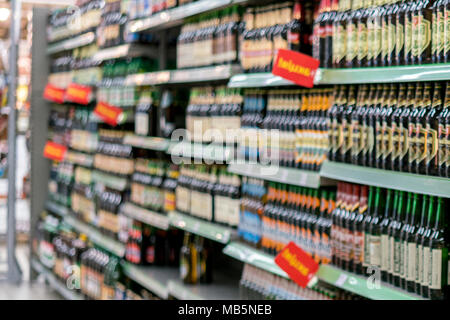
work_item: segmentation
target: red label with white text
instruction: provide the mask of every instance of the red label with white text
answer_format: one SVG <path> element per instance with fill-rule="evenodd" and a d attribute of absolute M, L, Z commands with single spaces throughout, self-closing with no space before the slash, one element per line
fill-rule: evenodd
<path fill-rule="evenodd" d="M 94 113 L 101 118 L 104 122 L 113 126 L 115 126 L 120 122 L 121 118 L 123 112 L 121 108 L 110 105 L 104 102 L 99 102 L 94 110 Z"/>
<path fill-rule="evenodd" d="M 54 102 L 62 104 L 64 101 L 65 89 L 61 88 L 59 88 L 51 84 L 47 84 L 44 90 L 43 95 L 44 99 Z"/>
<path fill-rule="evenodd" d="M 304 54 L 284 49 L 280 49 L 272 69 L 272 74 L 293 82 L 301 86 L 312 88 L 314 85 L 314 79 L 320 64 L 319 60 L 313 58 Z"/>
<path fill-rule="evenodd" d="M 289 277 L 301 287 L 306 288 L 308 284 L 313 278 L 317 272 L 319 268 L 319 264 L 306 252 L 300 248 L 291 241 L 275 258 L 275 262 L 281 269 L 287 273 Z"/>
<path fill-rule="evenodd" d="M 48 141 L 45 146 L 44 149 L 43 155 L 47 158 L 52 160 L 61 161 L 64 159 L 67 151 L 67 147 L 50 141 Z"/>
<path fill-rule="evenodd" d="M 91 101 L 92 95 L 92 88 L 88 86 L 84 86 L 76 83 L 71 83 L 67 88 L 65 94 L 65 100 L 71 102 L 86 105 Z"/>

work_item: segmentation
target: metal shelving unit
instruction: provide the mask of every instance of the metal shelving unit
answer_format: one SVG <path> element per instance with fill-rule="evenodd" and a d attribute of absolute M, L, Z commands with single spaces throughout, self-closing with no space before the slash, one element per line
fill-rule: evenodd
<path fill-rule="evenodd" d="M 46 209 L 53 213 L 57 214 L 62 217 L 64 217 L 68 215 L 69 213 L 69 209 L 66 207 L 56 203 L 52 201 L 47 200 L 46 204 L 45 205 Z"/>
<path fill-rule="evenodd" d="M 216 271 L 213 276 L 213 284 L 198 284 L 192 285 L 184 284 L 181 279 L 169 280 L 168 287 L 169 295 L 181 300 L 239 300 L 239 283 L 238 279 L 233 279 L 225 275 L 223 271 Z"/>
<path fill-rule="evenodd" d="M 136 86 L 144 86 L 153 85 L 172 84 L 195 83 L 203 82 L 229 80 L 233 75 L 242 71 L 241 66 L 234 64 L 223 65 L 203 67 L 185 69 L 175 70 L 165 70 L 138 74 L 128 75 L 125 80 L 125 84 L 129 86 L 135 85 Z"/>
<path fill-rule="evenodd" d="M 230 228 L 222 226 L 218 224 L 211 222 L 206 221 L 174 211 L 169 213 L 169 217 L 170 225 L 175 227 L 201 236 L 220 243 L 224 244 L 228 243 L 231 239 L 236 237 L 236 231 Z"/>
<path fill-rule="evenodd" d="M 405 191 L 442 197 L 450 198 L 450 179 L 423 175 L 399 172 L 385 170 L 359 166 L 349 164 L 326 161 L 321 168 L 320 175 L 324 177 L 353 183 L 357 183 Z"/>
<path fill-rule="evenodd" d="M 78 220 L 71 216 L 67 216 L 64 218 L 64 222 L 71 226 L 80 233 L 86 234 L 87 236 L 92 242 L 106 250 L 114 254 L 119 257 L 123 257 L 125 253 L 125 245 L 115 240 L 100 233 L 100 231 L 93 227 L 85 223 Z"/>
<path fill-rule="evenodd" d="M 102 184 L 106 186 L 119 191 L 124 191 L 128 184 L 128 182 L 127 178 L 123 177 L 116 176 L 113 174 L 108 173 L 97 170 L 93 170 L 92 173 L 92 179 L 95 183 Z"/>
<path fill-rule="evenodd" d="M 122 269 L 127 276 L 141 285 L 155 294 L 159 297 L 163 299 L 168 299 L 169 295 L 169 288 L 168 284 L 171 280 L 173 281 L 179 277 L 177 268 L 169 267 L 163 267 L 151 266 L 147 267 L 141 266 L 137 266 L 127 262 L 121 261 Z"/>
<path fill-rule="evenodd" d="M 316 276 L 321 280 L 337 287 L 354 293 L 367 298 L 375 300 L 423 300 L 422 298 L 414 294 L 409 293 L 383 283 L 378 287 L 371 287 L 368 283 L 368 278 L 356 275 L 339 269 L 330 265 L 321 265 Z M 276 265 L 274 261 L 274 257 L 249 246 L 236 242 L 232 242 L 224 248 L 223 252 L 228 255 L 238 260 L 249 264 L 282 277 L 288 278 L 287 274 Z"/>
<path fill-rule="evenodd" d="M 186 18 L 203 13 L 218 9 L 224 8 L 231 5 L 246 2 L 243 0 L 202 0 L 191 3 L 155 14 L 149 17 L 131 21 L 129 24 L 129 28 L 131 32 L 149 31 L 177 26 L 182 24 Z"/>
<path fill-rule="evenodd" d="M 47 54 L 53 54 L 68 50 L 74 49 L 80 47 L 88 45 L 94 42 L 96 37 L 94 32 L 88 32 L 81 35 L 71 38 L 66 39 L 53 44 L 50 44 L 47 48 Z"/>
<path fill-rule="evenodd" d="M 62 296 L 68 300 L 84 300 L 83 296 L 75 291 L 70 289 L 64 284 L 59 281 L 53 273 L 53 272 L 49 270 L 45 267 L 36 259 L 32 258 L 30 263 L 32 268 L 38 273 L 44 276 L 50 286 Z"/>
<path fill-rule="evenodd" d="M 120 58 L 128 58 L 142 56 L 152 56 L 152 50 L 149 50 L 149 46 L 144 45 L 140 44 L 124 44 L 119 46 L 102 49 L 95 53 L 92 58 L 95 61 L 102 61 Z"/>
<path fill-rule="evenodd" d="M 151 225 L 160 229 L 167 230 L 169 227 L 169 220 L 168 216 L 163 214 L 152 211 L 138 206 L 130 202 L 126 202 L 121 206 L 120 211 L 129 217 L 142 222 L 146 224 Z"/>
<path fill-rule="evenodd" d="M 217 162 L 226 162 L 233 158 L 234 152 L 234 148 L 213 143 L 209 144 L 205 144 L 184 142 L 177 142 L 171 141 L 167 153 L 175 157 L 202 159 L 206 161 Z"/>
<path fill-rule="evenodd" d="M 357 84 L 366 83 L 385 83 L 404 82 L 433 81 L 448 80 L 448 74 L 450 74 L 450 63 L 445 64 L 438 64 L 414 66 L 405 66 L 366 68 L 342 69 L 319 69 L 316 76 L 315 81 L 315 85 Z M 296 86 L 296 84 L 269 73 L 251 73 L 247 74 L 238 74 L 233 76 L 230 80 L 228 86 L 238 88 L 253 88 L 264 87 L 287 86 Z"/>
<path fill-rule="evenodd" d="M 158 151 L 165 151 L 169 148 L 170 140 L 158 137 L 147 137 L 131 134 L 124 136 L 124 140 L 123 143 L 126 144 L 136 147 L 146 149 Z"/>
<path fill-rule="evenodd" d="M 321 186 L 335 185 L 335 182 L 320 176 L 319 172 L 310 171 L 274 166 L 266 166 L 259 164 L 247 163 L 242 161 L 239 161 L 232 163 L 228 166 L 228 171 L 237 174 L 250 177 L 276 182 L 299 186 L 301 186 L 318 189 Z"/>
<path fill-rule="evenodd" d="M 66 152 L 66 156 L 65 161 L 80 165 L 87 167 L 91 167 L 93 164 L 93 157 L 92 155 L 81 152 L 69 150 Z"/>

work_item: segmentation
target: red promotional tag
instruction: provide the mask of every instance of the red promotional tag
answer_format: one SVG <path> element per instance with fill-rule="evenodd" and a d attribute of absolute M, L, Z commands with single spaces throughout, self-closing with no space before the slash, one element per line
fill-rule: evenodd
<path fill-rule="evenodd" d="M 54 86 L 50 84 L 47 84 L 44 90 L 43 95 L 44 99 L 54 102 L 62 104 L 64 101 L 65 89 L 59 88 Z"/>
<path fill-rule="evenodd" d="M 92 95 L 92 88 L 88 86 L 84 86 L 79 84 L 73 83 L 72 83 L 67 87 L 65 95 L 65 100 L 71 102 L 86 105 L 91 101 Z"/>
<path fill-rule="evenodd" d="M 94 110 L 94 113 L 101 118 L 104 122 L 113 126 L 116 126 L 120 121 L 122 116 L 122 112 L 123 112 L 121 108 L 110 105 L 104 102 L 99 102 Z"/>
<path fill-rule="evenodd" d="M 319 60 L 313 58 L 304 54 L 284 49 L 280 49 L 272 69 L 272 73 L 285 79 L 304 87 L 311 88 L 314 86 L 314 79 L 320 64 Z"/>
<path fill-rule="evenodd" d="M 289 277 L 301 287 L 306 288 L 308 284 L 313 278 L 315 274 L 318 270 L 319 266 L 310 255 L 303 250 L 297 246 L 291 241 L 275 258 L 275 262 L 281 269 L 287 273 Z"/>
<path fill-rule="evenodd" d="M 48 141 L 45 146 L 43 155 L 47 158 L 52 160 L 61 161 L 64 159 L 67 151 L 67 147 L 64 146 L 50 141 Z"/>

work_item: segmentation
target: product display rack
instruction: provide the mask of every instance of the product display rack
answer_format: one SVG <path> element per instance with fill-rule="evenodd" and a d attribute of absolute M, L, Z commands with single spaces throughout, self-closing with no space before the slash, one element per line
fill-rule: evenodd
<path fill-rule="evenodd" d="M 94 42 L 96 37 L 94 32 L 88 32 L 78 36 L 53 43 L 48 46 L 47 51 L 48 54 L 55 54 L 60 52 L 74 49 L 80 47 L 88 45 Z"/>
<path fill-rule="evenodd" d="M 408 173 L 398 172 L 359 166 L 328 161 L 323 164 L 319 175 L 327 178 L 354 183 L 360 183 L 385 188 L 389 188 L 409 192 L 425 194 L 439 197 L 450 198 L 450 182 L 448 178 L 444 178 Z"/>
<path fill-rule="evenodd" d="M 319 69 L 317 73 L 314 81 L 316 85 L 327 85 L 373 83 L 386 83 L 436 81 L 447 80 L 450 72 L 450 64 L 445 64 L 412 66 L 404 66 L 369 68 L 337 69 Z M 233 76 L 230 80 L 228 86 L 234 88 L 254 88 L 265 87 L 288 86 L 296 86 L 295 83 L 283 79 L 270 73 L 251 73 L 249 74 L 238 74 Z"/>
<path fill-rule="evenodd" d="M 403 173 L 327 161 L 322 166 L 319 172 L 280 167 L 274 173 L 269 166 L 236 161 L 228 165 L 228 171 L 243 176 L 292 185 L 317 189 L 323 186 L 333 186 L 337 180 L 450 198 L 449 179 Z M 174 211 L 166 215 L 145 209 L 128 202 L 121 205 L 121 212 L 134 219 L 164 230 L 174 227 L 212 240 L 225 245 L 224 254 L 282 277 L 288 277 L 274 262 L 274 257 L 254 248 L 235 241 L 236 230 Z M 298 87 L 293 83 L 268 73 L 243 73 L 239 65 L 232 64 L 174 70 L 165 70 L 164 62 L 160 71 L 128 75 L 124 81 L 125 86 L 160 86 L 165 89 L 171 85 L 229 81 L 228 88 Z M 144 267 L 121 261 L 125 274 L 162 298 L 174 297 L 178 299 L 237 299 L 239 285 L 221 274 L 211 285 L 187 285 L 178 279 L 178 271 L 168 267 Z M 449 80 L 450 64 L 416 66 L 344 69 L 319 69 L 315 81 L 315 85 L 323 85 L 413 82 Z M 201 159 L 205 161 L 227 162 L 234 156 L 233 151 L 221 145 L 204 145 L 186 142 L 180 144 L 161 137 L 146 137 L 130 134 L 124 138 L 123 143 L 138 148 L 163 152 L 174 157 Z M 381 288 L 369 289 L 365 278 L 339 269 L 331 265 L 322 265 L 317 275 L 322 281 L 369 299 L 418 300 L 422 298 L 382 283 Z M 129 22 L 128 26 L 132 32 L 161 30 L 181 25 L 185 19 L 196 15 L 247 1 L 219 0 L 210 1 L 202 0 Z M 124 251 L 123 246 L 112 239 L 105 237 L 93 227 L 81 222 L 69 215 L 70 209 L 47 200 L 45 208 L 64 217 L 64 221 L 79 231 L 86 234 L 96 244 L 121 257 Z M 94 58 L 100 61 L 119 58 L 148 55 L 149 48 L 126 44 L 98 51 Z M 97 183 L 118 190 L 125 190 L 129 183 L 127 178 L 93 169 L 93 180 Z M 93 43 L 95 36 L 88 41 L 85 34 L 75 38 L 61 41 L 48 47 L 47 53 L 52 54 Z M 81 159 L 82 153 L 73 153 L 68 157 L 70 162 L 90 166 L 88 159 Z M 166 50 L 159 48 L 160 61 L 166 60 L 161 54 Z M 127 121 L 134 122 L 133 117 L 127 117 Z"/>
<path fill-rule="evenodd" d="M 31 266 L 35 271 L 44 276 L 47 282 L 50 286 L 52 288 L 67 300 L 81 300 L 85 299 L 81 295 L 74 291 L 67 288 L 67 286 L 60 282 L 53 273 L 53 272 L 44 267 L 40 262 L 35 259 L 31 259 Z"/>
<path fill-rule="evenodd" d="M 367 298 L 375 300 L 423 300 L 423 298 L 416 295 L 405 292 L 386 284 L 382 284 L 377 288 L 370 288 L 367 283 L 368 279 L 339 269 L 330 265 L 321 265 L 317 274 L 318 279 L 335 286 L 346 290 Z M 230 242 L 224 249 L 224 253 L 240 261 L 244 262 L 282 277 L 288 278 L 287 274 L 276 265 L 274 261 L 274 257 L 250 246 L 237 242 Z"/>
<path fill-rule="evenodd" d="M 190 216 L 174 211 L 169 213 L 169 220 L 171 225 L 175 227 L 220 243 L 224 244 L 228 243 L 231 239 L 235 237 L 235 232 L 232 228 L 225 227 L 215 223 L 210 222 Z"/>
<path fill-rule="evenodd" d="M 130 22 L 129 27 L 131 32 L 151 31 L 181 25 L 186 18 L 203 13 L 233 5 L 246 2 L 246 0 L 202 0 L 191 3 L 155 14 L 147 18 L 138 19 Z"/>
<path fill-rule="evenodd" d="M 159 228 L 157 229 L 167 230 L 169 227 L 169 220 L 167 216 L 138 206 L 132 203 L 127 202 L 122 205 L 120 211 L 124 214 L 138 221 L 140 221 L 152 226 Z"/>

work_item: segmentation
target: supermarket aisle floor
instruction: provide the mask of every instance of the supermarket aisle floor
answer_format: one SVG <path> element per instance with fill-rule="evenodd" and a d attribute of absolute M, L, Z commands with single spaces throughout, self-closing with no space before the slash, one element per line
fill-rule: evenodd
<path fill-rule="evenodd" d="M 11 284 L 5 281 L 0 281 L 0 300 L 61 300 L 62 298 L 41 280 L 32 284 L 29 283 L 28 256 L 28 247 L 25 245 L 20 245 L 17 249 L 17 257 L 23 273 L 23 280 L 21 284 L 17 285 Z M 5 256 L 6 252 L 4 244 L 0 244 L 0 266 L 2 266 L 6 258 Z"/>

